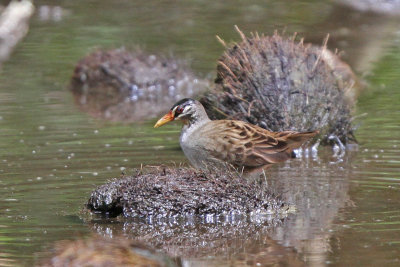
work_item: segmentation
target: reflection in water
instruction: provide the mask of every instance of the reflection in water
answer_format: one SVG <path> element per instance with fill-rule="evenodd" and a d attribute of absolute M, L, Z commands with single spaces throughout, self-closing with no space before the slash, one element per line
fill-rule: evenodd
<path fill-rule="evenodd" d="M 281 240 L 285 246 L 294 247 L 302 256 L 304 260 L 312 266 L 324 266 L 326 261 L 326 257 L 329 250 L 332 224 L 340 209 L 344 207 L 349 201 L 348 191 L 351 172 L 351 168 L 345 167 L 350 164 L 354 155 L 349 151 L 343 159 L 331 158 L 331 151 L 320 149 L 318 158 L 304 157 L 307 155 L 303 155 L 303 160 L 295 160 L 287 164 L 282 168 L 277 168 L 270 173 L 271 181 L 270 187 L 279 192 L 281 192 L 284 200 L 296 206 L 298 210 L 296 216 L 289 218 L 287 223 L 281 227 L 276 229 L 271 235 L 272 239 Z"/>
<path fill-rule="evenodd" d="M 15 260 L 12 260 L 11 258 L 11 254 L 7 253 L 0 252 L 0 266 L 14 266 L 16 264 Z M 1 236 L 0 239 L 1 241 Z"/>
<path fill-rule="evenodd" d="M 330 38 L 328 43 L 328 47 L 333 50 L 338 48 L 342 58 L 359 74 L 364 75 L 371 75 L 376 63 L 385 55 L 387 48 L 393 41 L 396 33 L 399 29 L 400 17 L 385 16 L 369 13 L 361 13 L 345 6 L 338 5 L 333 7 L 329 15 L 325 17 L 323 22 L 314 26 L 325 32 L 330 34 Z M 307 40 L 314 42 L 319 42 L 320 35 L 313 32 L 306 32 Z M 361 2 L 359 1 L 350 1 L 353 2 Z"/>
<path fill-rule="evenodd" d="M 271 265 L 279 262 L 296 266 L 302 266 L 302 263 L 293 250 L 284 248 L 268 236 L 269 231 L 279 225 L 285 224 L 285 219 L 271 219 L 260 223 L 243 220 L 232 220 L 207 222 L 207 220 L 200 222 L 193 221 L 161 223 L 153 223 L 153 224 L 128 221 L 113 223 L 108 223 L 94 220 L 89 224 L 95 231 L 102 235 L 111 237 L 120 235 L 139 240 L 144 242 L 171 255 L 182 257 L 183 261 L 193 263 L 206 262 L 213 266 L 227 265 L 230 262 L 254 265 L 259 262 L 265 265 Z"/>

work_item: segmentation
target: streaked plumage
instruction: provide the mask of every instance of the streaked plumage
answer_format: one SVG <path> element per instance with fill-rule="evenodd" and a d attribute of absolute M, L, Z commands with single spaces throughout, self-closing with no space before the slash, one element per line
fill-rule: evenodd
<path fill-rule="evenodd" d="M 236 167 L 257 168 L 274 163 L 282 162 L 292 158 L 293 150 L 299 147 L 307 140 L 316 135 L 319 131 L 307 132 L 284 131 L 282 132 L 272 132 L 246 122 L 234 120 L 210 120 L 200 102 L 192 99 L 183 99 L 175 104 L 171 109 L 169 113 L 162 118 L 156 123 L 155 127 L 158 127 L 169 121 L 176 119 L 182 120 L 184 124 L 180 138 L 180 144 L 184 153 L 189 160 L 195 167 L 200 168 L 228 163 Z"/>

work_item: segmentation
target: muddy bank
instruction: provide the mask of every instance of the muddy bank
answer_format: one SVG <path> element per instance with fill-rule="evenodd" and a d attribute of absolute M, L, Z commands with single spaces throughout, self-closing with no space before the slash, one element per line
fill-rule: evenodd
<path fill-rule="evenodd" d="M 50 267 L 73 266 L 91 266 L 95 267 L 118 266 L 169 267 L 181 266 L 179 259 L 171 259 L 166 256 L 156 252 L 152 249 L 140 243 L 127 240 L 126 238 L 116 237 L 114 239 L 97 237 L 86 239 L 82 239 L 74 241 L 68 241 L 58 242 L 56 245 L 56 250 L 53 257 L 46 262 L 42 263 L 36 266 Z"/>
<path fill-rule="evenodd" d="M 260 36 L 256 34 L 247 37 L 237 29 L 242 39 L 239 43 L 227 45 L 221 40 L 226 46 L 226 51 L 218 61 L 217 74 L 214 88 L 201 98 L 201 102 L 205 105 L 210 116 L 215 119 L 228 117 L 243 120 L 273 131 L 291 130 L 302 131 L 307 131 L 319 129 L 321 133 L 322 143 L 330 143 L 330 136 L 335 136 L 345 144 L 353 139 L 353 128 L 351 124 L 351 112 L 354 106 L 356 95 L 353 91 L 356 80 L 355 76 L 348 65 L 340 61 L 335 54 L 327 50 L 326 46 L 319 47 L 293 40 L 296 38 L 282 37 L 276 33 L 271 36 Z"/>
<path fill-rule="evenodd" d="M 149 54 L 140 50 L 131 51 L 121 48 L 109 50 L 97 50 L 83 58 L 76 66 L 71 81 L 70 88 L 77 104 L 82 110 L 95 117 L 115 121 L 129 122 L 142 120 L 158 116 L 167 110 L 179 99 L 192 96 L 204 90 L 208 86 L 208 82 L 195 76 L 185 62 L 171 58 Z"/>
<path fill-rule="evenodd" d="M 195 216 L 201 216 L 206 219 L 215 216 L 223 215 L 230 218 L 238 216 L 262 216 L 270 214 L 280 214 L 286 212 L 289 208 L 285 203 L 273 194 L 260 182 L 251 182 L 228 170 L 211 172 L 205 172 L 187 168 L 179 168 L 151 172 L 146 174 L 139 174 L 114 180 L 97 188 L 92 192 L 86 208 L 95 213 L 101 213 L 113 217 L 121 215 L 127 217 L 151 220 L 159 220 L 173 218 L 189 218 Z"/>

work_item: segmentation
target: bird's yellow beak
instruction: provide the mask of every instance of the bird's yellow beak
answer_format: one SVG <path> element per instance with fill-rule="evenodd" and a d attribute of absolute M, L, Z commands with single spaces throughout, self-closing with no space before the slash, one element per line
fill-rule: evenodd
<path fill-rule="evenodd" d="M 158 120 L 156 124 L 155 123 L 154 128 L 157 128 L 169 122 L 174 120 L 174 116 L 172 112 L 173 111 L 169 111 L 169 113 L 168 113 L 162 117 L 162 118 Z"/>

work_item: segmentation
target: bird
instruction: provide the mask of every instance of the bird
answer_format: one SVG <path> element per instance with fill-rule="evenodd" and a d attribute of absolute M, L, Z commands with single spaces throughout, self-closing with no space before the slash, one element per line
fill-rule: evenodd
<path fill-rule="evenodd" d="M 318 134 L 319 130 L 304 132 L 290 131 L 272 132 L 255 125 L 243 121 L 235 120 L 210 120 L 203 106 L 199 101 L 189 98 L 184 98 L 174 104 L 167 114 L 158 120 L 154 126 L 155 129 L 171 121 L 178 120 L 182 121 L 183 125 L 180 136 L 180 145 L 185 155 L 194 167 L 200 169 L 207 169 L 214 166 L 226 166 L 227 164 L 236 168 L 244 168 L 248 170 L 254 169 L 285 161 L 296 156 L 292 150 L 299 148 L 304 142 Z"/>

